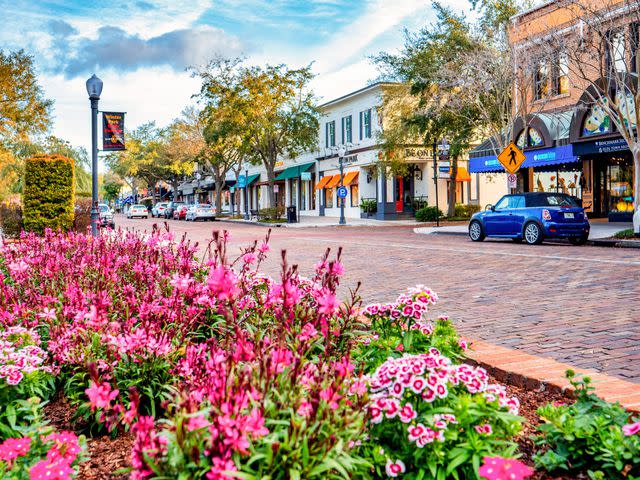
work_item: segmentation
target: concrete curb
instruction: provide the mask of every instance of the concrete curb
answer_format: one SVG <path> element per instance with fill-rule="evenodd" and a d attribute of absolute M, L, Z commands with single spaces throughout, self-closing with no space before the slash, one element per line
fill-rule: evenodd
<path fill-rule="evenodd" d="M 493 345 L 483 341 L 475 341 L 467 339 L 472 347 L 467 352 L 468 362 L 481 366 L 501 382 L 533 390 L 559 392 L 569 394 L 573 393 L 573 388 L 565 377 L 566 370 L 570 369 L 591 378 L 591 384 L 595 389 L 595 394 L 607 401 L 618 402 L 629 411 L 640 412 L 640 384 L 636 384 L 589 369 L 582 369 L 547 358 L 531 355 L 521 351 Z"/>

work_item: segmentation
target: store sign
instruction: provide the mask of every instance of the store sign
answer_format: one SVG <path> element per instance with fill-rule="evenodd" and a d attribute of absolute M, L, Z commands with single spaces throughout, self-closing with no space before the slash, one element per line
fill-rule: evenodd
<path fill-rule="evenodd" d="M 413 159 L 426 160 L 432 158 L 432 153 L 429 149 L 423 148 L 405 148 L 405 157 Z"/>
<path fill-rule="evenodd" d="M 356 163 L 358 158 L 356 153 L 352 155 L 348 155 L 344 156 L 342 161 L 343 163 L 343 165 L 347 165 L 351 164 Z"/>
<path fill-rule="evenodd" d="M 244 175 L 240 175 L 238 178 L 237 184 L 238 188 L 244 188 L 246 187 L 246 183 L 247 177 Z"/>
<path fill-rule="evenodd" d="M 617 139 L 600 140 L 585 142 L 573 143 L 573 154 L 577 156 L 582 155 L 617 152 L 629 150 L 627 142 L 622 138 L 615 138 Z"/>
<path fill-rule="evenodd" d="M 125 146 L 124 127 L 124 112 L 102 112 L 103 120 L 103 151 L 119 151 L 126 150 Z"/>
<path fill-rule="evenodd" d="M 279 191 L 279 186 L 278 184 L 274 184 L 273 189 L 274 193 L 278 193 Z"/>
<path fill-rule="evenodd" d="M 450 179 L 451 177 L 451 165 L 449 161 L 441 161 L 438 165 L 438 178 L 443 179 Z"/>
<path fill-rule="evenodd" d="M 300 175 L 301 180 L 304 181 L 310 181 L 311 179 L 311 172 L 302 172 Z"/>

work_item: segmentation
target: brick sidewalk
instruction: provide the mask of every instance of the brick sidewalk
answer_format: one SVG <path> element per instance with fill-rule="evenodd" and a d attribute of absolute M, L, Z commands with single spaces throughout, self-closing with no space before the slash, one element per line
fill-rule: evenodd
<path fill-rule="evenodd" d="M 274 229 L 272 235 L 272 254 L 265 266 L 268 273 L 279 274 L 279 250 L 286 249 L 289 262 L 299 264 L 301 273 L 307 276 L 327 247 L 344 249 L 343 259 L 347 272 L 343 282 L 342 295 L 362 280 L 361 294 L 365 303 L 392 300 L 409 286 L 421 283 L 433 288 L 441 297 L 433 315 L 448 314 L 462 334 L 468 337 L 580 368 L 601 372 L 638 384 L 640 380 L 640 253 L 634 249 L 618 249 L 551 244 L 528 246 L 507 241 L 486 241 L 478 245 L 463 237 L 421 235 L 413 233 L 412 227 L 383 227 L 351 228 L 327 227 L 323 228 Z M 232 234 L 231 252 L 238 252 L 240 247 L 264 236 L 268 229 L 249 225 L 171 222 L 171 227 L 178 235 L 186 232 L 190 239 L 204 243 L 214 229 L 229 229 Z M 117 219 L 118 225 L 149 229 L 154 221 Z"/>

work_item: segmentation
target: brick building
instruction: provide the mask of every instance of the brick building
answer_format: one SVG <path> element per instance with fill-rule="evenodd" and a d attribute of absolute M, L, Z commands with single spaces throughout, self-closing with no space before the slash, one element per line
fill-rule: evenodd
<path fill-rule="evenodd" d="M 638 43 L 638 4 L 622 1 L 611 3 L 588 0 L 554 0 L 510 18 L 509 37 L 514 63 L 514 114 L 516 118 L 510 137 L 524 152 L 527 158 L 519 174 L 518 187 L 524 191 L 555 191 L 568 193 L 582 199 L 586 210 L 594 217 L 608 217 L 610 221 L 630 221 L 633 214 L 633 159 L 628 146 L 601 105 L 594 103 L 594 84 L 608 90 L 615 88 L 611 76 L 607 72 L 635 72 L 635 54 Z M 477 155 L 471 162 L 471 171 L 501 171 L 492 155 Z M 635 102 L 627 100 L 630 109 Z"/>

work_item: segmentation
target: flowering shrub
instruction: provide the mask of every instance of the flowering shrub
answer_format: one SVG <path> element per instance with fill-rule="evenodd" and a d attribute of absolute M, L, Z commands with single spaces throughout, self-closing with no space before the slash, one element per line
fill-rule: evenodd
<path fill-rule="evenodd" d="M 45 399 L 53 392 L 54 384 L 53 369 L 45 364 L 48 355 L 40 346 L 40 338 L 36 331 L 17 326 L 4 328 L 0 325 L 0 406 L 0 440 L 16 434 L 16 427 L 22 424 L 25 420 L 20 416 L 19 401 L 35 396 Z"/>
<path fill-rule="evenodd" d="M 539 434 L 536 439 L 536 443 L 544 448 L 534 458 L 536 465 L 550 471 L 561 470 L 577 471 L 588 470 L 591 478 L 605 480 L 627 478 L 640 478 L 640 418 L 630 419 L 629 413 L 619 404 L 609 403 L 595 396 L 588 377 L 576 380 L 574 372 L 569 370 L 567 376 L 575 389 L 576 403 L 569 405 L 565 404 L 547 405 L 539 409 L 538 413 L 545 422 L 538 427 Z"/>
<path fill-rule="evenodd" d="M 435 293 L 423 285 L 419 285 L 409 289 L 407 293 L 400 295 L 395 302 L 387 304 L 370 304 L 362 312 L 364 316 L 370 320 L 372 336 L 366 337 L 358 352 L 358 357 L 366 363 L 367 370 L 373 370 L 386 360 L 389 356 L 399 357 L 406 353 L 423 353 L 432 348 L 436 348 L 445 355 L 453 359 L 461 358 L 467 345 L 459 339 L 457 333 L 447 317 L 441 317 L 434 321 L 428 318 L 428 309 L 437 303 L 438 298 Z"/>
<path fill-rule="evenodd" d="M 30 426 L 21 429 L 24 436 L 5 439 L 0 445 L 0 477 L 4 479 L 55 480 L 67 480 L 76 477 L 79 464 L 84 460 L 84 453 L 86 449 L 85 440 L 68 431 L 57 432 L 52 428 L 43 423 L 40 412 L 41 405 L 34 401 L 26 402 L 22 409 L 30 420 Z"/>
<path fill-rule="evenodd" d="M 371 395 L 369 406 L 370 438 L 368 449 L 379 476 L 383 476 L 382 467 L 386 465 L 386 475 L 395 476 L 406 471 L 410 478 L 475 478 L 482 458 L 488 456 L 514 457 L 517 446 L 511 439 L 520 431 L 522 419 L 517 416 L 519 403 L 515 397 L 508 397 L 503 386 L 488 383 L 488 375 L 482 368 L 454 364 L 434 348 L 429 353 L 391 358 L 377 369 L 368 382 Z"/>

